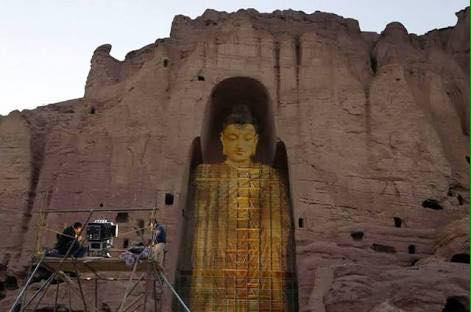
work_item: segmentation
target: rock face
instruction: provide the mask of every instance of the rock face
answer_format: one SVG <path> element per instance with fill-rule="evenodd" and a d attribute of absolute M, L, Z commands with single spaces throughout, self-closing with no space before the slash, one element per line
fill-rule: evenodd
<path fill-rule="evenodd" d="M 354 312 L 375 311 L 457 311 L 450 308 L 469 303 L 469 263 L 455 262 L 469 254 L 469 7 L 457 13 L 457 26 L 432 31 L 422 36 L 411 34 L 399 23 L 390 23 L 381 34 L 361 32 L 355 20 L 319 12 L 308 14 L 292 11 L 276 11 L 267 15 L 249 9 L 231 13 L 208 10 L 195 20 L 182 16 L 175 16 L 170 37 L 129 53 L 123 62 L 110 57 L 111 45 L 103 45 L 94 52 L 83 98 L 49 105 L 29 111 L 13 112 L 0 119 L 0 295 L 2 312 L 13 302 L 17 291 L 3 288 L 7 278 L 23 279 L 35 248 L 39 210 L 82 209 L 75 214 L 48 214 L 48 227 L 60 230 L 64 224 L 85 218 L 89 208 L 158 208 L 158 216 L 168 228 L 169 246 L 165 270 L 174 279 L 182 228 L 189 171 L 201 135 L 203 140 L 212 91 L 218 84 L 231 77 L 245 77 L 262 85 L 268 96 L 277 140 L 286 147 L 295 232 L 300 311 Z M 100 306 L 115 309 L 124 288 L 106 283 L 100 286 Z M 141 228 L 147 215 L 131 214 L 123 228 Z M 163 309 L 169 312 L 171 297 L 167 292 L 162 302 Z M 41 242 L 51 247 L 55 233 L 48 233 Z M 439 209 L 431 209 L 427 201 L 432 199 Z M 115 219 L 116 213 L 102 216 Z M 173 203 L 164 200 L 173 196 Z M 132 241 L 138 233 L 128 236 Z"/>

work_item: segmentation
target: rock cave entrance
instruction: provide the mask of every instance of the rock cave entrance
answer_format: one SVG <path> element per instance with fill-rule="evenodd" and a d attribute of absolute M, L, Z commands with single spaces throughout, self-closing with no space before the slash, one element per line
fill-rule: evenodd
<path fill-rule="evenodd" d="M 200 138 L 195 138 L 190 149 L 190 169 L 185 208 L 182 212 L 184 220 L 176 276 L 176 285 L 179 292 L 193 310 L 216 310 L 222 306 L 238 309 L 250 309 L 268 304 L 275 310 L 298 311 L 298 306 L 294 230 L 295 226 L 289 189 L 288 155 L 284 143 L 276 137 L 270 98 L 266 88 L 257 80 L 245 77 L 236 77 L 223 80 L 212 89 L 206 109 Z M 257 121 L 258 143 L 254 157 L 255 165 L 248 169 L 225 165 L 220 138 L 224 120 L 231 112 L 233 106 L 245 104 Z"/>
<path fill-rule="evenodd" d="M 453 262 L 457 263 L 461 263 L 470 264 L 470 255 L 467 253 L 461 253 L 453 255 L 450 261 Z"/>
<path fill-rule="evenodd" d="M 446 303 L 442 311 L 443 312 L 469 312 L 469 300 L 467 297 L 461 296 L 448 297 Z"/>

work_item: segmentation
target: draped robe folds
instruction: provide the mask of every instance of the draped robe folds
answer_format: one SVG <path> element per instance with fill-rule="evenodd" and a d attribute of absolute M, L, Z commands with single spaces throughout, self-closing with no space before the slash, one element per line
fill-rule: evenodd
<path fill-rule="evenodd" d="M 290 251 L 292 236 L 292 225 L 286 185 L 277 170 L 266 165 L 255 163 L 244 167 L 234 167 L 227 164 L 202 164 L 197 167 L 192 177 L 192 209 L 187 229 L 189 246 L 191 246 L 190 273 L 187 280 L 189 285 L 189 302 L 191 311 L 293 311 L 295 297 L 294 258 Z"/>

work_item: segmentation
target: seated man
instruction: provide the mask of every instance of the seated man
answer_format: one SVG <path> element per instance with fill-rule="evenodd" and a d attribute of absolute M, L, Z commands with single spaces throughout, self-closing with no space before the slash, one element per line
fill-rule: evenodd
<path fill-rule="evenodd" d="M 71 249 L 69 255 L 77 258 L 85 256 L 86 248 L 81 245 L 82 237 L 78 235 L 80 235 L 83 225 L 79 222 L 77 222 L 72 225 L 74 226 L 69 226 L 64 229 L 62 234 L 57 234 L 57 242 L 55 248 L 60 255 L 66 255 L 70 247 Z"/>

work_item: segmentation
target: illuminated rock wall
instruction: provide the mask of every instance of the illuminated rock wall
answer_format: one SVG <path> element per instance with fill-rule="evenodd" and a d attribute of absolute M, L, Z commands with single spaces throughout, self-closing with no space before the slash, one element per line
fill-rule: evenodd
<path fill-rule="evenodd" d="M 410 33 L 399 23 L 391 23 L 381 34 L 362 32 L 355 20 L 319 12 L 311 14 L 289 11 L 261 14 L 253 10 L 226 13 L 209 10 L 194 20 L 181 16 L 175 17 L 170 37 L 129 53 L 122 62 L 110 56 L 110 44 L 97 48 L 93 56 L 83 98 L 0 117 L 0 240 L 1 282 L 6 281 L 6 273 L 21 281 L 34 246 L 38 209 L 85 209 L 99 207 L 159 207 L 159 217 L 168 228 L 169 246 L 165 267 L 172 281 L 175 276 L 186 213 L 188 183 L 192 164 L 198 156 L 195 147 L 201 138 L 203 159 L 210 136 L 207 130 L 214 87 L 228 78 L 249 77 L 265 87 L 273 123 L 273 144 L 281 142 L 285 149 L 295 230 L 299 307 L 300 311 L 381 311 L 385 309 L 401 309 L 405 311 L 441 311 L 447 302 L 465 302 L 468 297 L 469 264 L 449 261 L 456 255 L 468 253 L 469 140 L 469 8 L 459 12 L 457 25 L 418 36 Z M 116 308 L 124 286 L 107 284 L 100 287 L 100 302 Z M 59 216 L 50 220 L 50 226 L 58 228 L 80 216 Z M 0 309 L 9 306 L 17 292 L 7 289 Z M 166 291 L 163 303 L 164 309 L 170 310 L 172 298 Z M 173 204 L 165 204 L 165 194 L 175 195 Z"/>

